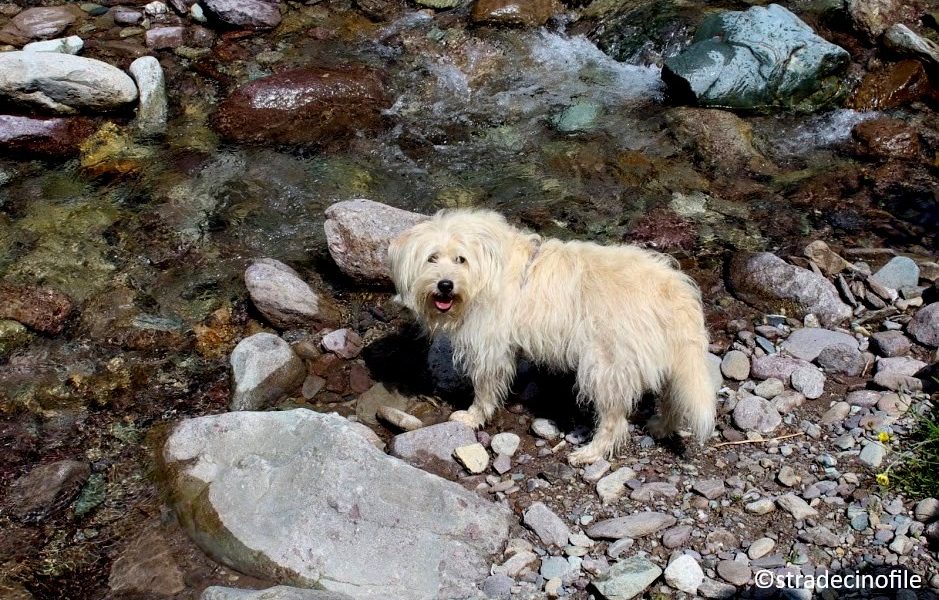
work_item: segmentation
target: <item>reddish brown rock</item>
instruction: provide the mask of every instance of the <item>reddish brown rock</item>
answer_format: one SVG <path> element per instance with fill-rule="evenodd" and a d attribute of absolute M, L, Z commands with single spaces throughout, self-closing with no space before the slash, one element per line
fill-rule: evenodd
<path fill-rule="evenodd" d="M 332 69 L 312 67 L 289 71 L 256 80 L 236 90 L 220 104 L 214 120 L 215 128 L 227 139 L 247 143 L 267 143 L 303 146 L 313 146 L 352 136 L 358 131 L 377 129 L 383 125 L 381 110 L 389 106 L 390 102 L 379 72 L 362 66 L 350 66 L 342 69 Z"/>
<path fill-rule="evenodd" d="M 27 474 L 19 478 L 11 485 L 6 500 L 8 512 L 23 521 L 35 521 L 40 520 L 64 507 L 75 497 L 90 474 L 90 466 L 84 462 L 69 460 L 63 460 L 58 462 L 37 466 Z"/>
<path fill-rule="evenodd" d="M 64 118 L 36 118 L 7 115 L 0 115 L 0 153 L 6 153 L 18 157 L 26 156 L 45 157 L 70 157 L 78 154 L 79 146 L 82 141 L 94 132 L 94 125 L 90 120 L 82 117 Z"/>
<path fill-rule="evenodd" d="M 170 26 L 168 27 L 156 27 L 148 30 L 145 34 L 145 40 L 147 47 L 155 50 L 162 49 L 171 49 L 184 45 L 186 34 L 186 28 L 181 26 Z"/>
<path fill-rule="evenodd" d="M 477 0 L 473 7 L 472 14 L 473 21 L 478 22 L 519 26 L 537 26 L 545 24 L 552 16 L 562 9 L 556 0 Z"/>
<path fill-rule="evenodd" d="M 854 127 L 851 134 L 858 144 L 858 149 L 861 154 L 881 158 L 889 158 L 912 159 L 919 156 L 920 149 L 918 135 L 915 128 L 900 120 L 884 117 L 862 122 Z"/>
<path fill-rule="evenodd" d="M 642 246 L 660 250 L 667 249 L 691 250 L 697 238 L 697 232 L 694 224 L 690 221 L 669 210 L 658 208 L 640 217 L 631 229 L 628 237 L 630 242 Z"/>
<path fill-rule="evenodd" d="M 884 110 L 905 105 L 917 100 L 929 91 L 929 83 L 927 75 L 920 61 L 910 59 L 888 65 L 877 71 L 866 74 L 849 102 L 850 107 L 860 110 Z"/>
<path fill-rule="evenodd" d="M 54 334 L 61 332 L 73 309 L 72 301 L 68 296 L 50 288 L 30 286 L 20 286 L 9 284 L 0 284 L 0 318 L 15 320 L 30 328 L 43 333 Z"/>
<path fill-rule="evenodd" d="M 65 6 L 39 7 L 30 8 L 21 12 L 11 19 L 0 31 L 0 43 L 21 46 L 33 40 L 50 39 L 60 34 L 82 14 L 80 9 L 76 6 L 63 5 Z"/>

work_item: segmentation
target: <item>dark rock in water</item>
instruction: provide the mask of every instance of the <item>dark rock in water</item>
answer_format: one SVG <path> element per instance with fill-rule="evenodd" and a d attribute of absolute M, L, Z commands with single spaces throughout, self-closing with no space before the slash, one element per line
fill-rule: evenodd
<path fill-rule="evenodd" d="M 753 7 L 744 12 L 730 11 L 717 14 L 705 20 L 697 30 L 693 44 L 682 53 L 667 60 L 661 76 L 676 97 L 689 99 L 702 105 L 744 109 L 762 109 L 780 107 L 809 111 L 833 104 L 846 92 L 842 76 L 849 62 L 847 51 L 817 36 L 810 27 L 785 8 L 774 4 L 765 7 Z"/>
<path fill-rule="evenodd" d="M 476 0 L 472 12 L 472 19 L 476 22 L 522 26 L 537 26 L 545 24 L 553 15 L 560 11 L 561 7 L 556 0 Z"/>
<path fill-rule="evenodd" d="M 638 3 L 625 0 L 618 2 L 583 2 L 589 5 L 582 12 L 582 18 L 572 25 L 572 33 L 586 35 L 604 52 L 617 60 L 628 62 L 640 61 L 661 64 L 664 57 L 674 55 L 685 46 L 691 37 L 694 28 L 701 18 L 701 11 L 671 0 L 656 0 Z"/>
<path fill-rule="evenodd" d="M 905 105 L 917 100 L 927 93 L 930 87 L 928 77 L 922 64 L 919 60 L 908 59 L 894 64 L 888 65 L 877 71 L 866 74 L 848 104 L 853 108 L 860 110 L 884 110 Z"/>
<path fill-rule="evenodd" d="M 108 584 L 111 591 L 120 594 L 145 596 L 151 594 L 161 597 L 171 597 L 186 589 L 183 574 L 173 557 L 171 547 L 158 529 L 154 528 L 146 531 L 129 542 L 114 562 L 111 568 Z"/>
<path fill-rule="evenodd" d="M 350 66 L 340 70 L 312 67 L 288 71 L 256 80 L 236 90 L 220 104 L 214 120 L 215 128 L 226 138 L 237 142 L 283 144 L 304 146 L 320 144 L 352 136 L 357 132 L 381 127 L 383 121 L 380 110 L 390 105 L 379 72 L 365 67 Z"/>
<path fill-rule="evenodd" d="M 692 249 L 697 239 L 697 229 L 694 223 L 670 210 L 662 208 L 657 208 L 640 216 L 632 226 L 628 238 L 630 243 L 659 250 L 674 250 L 679 249 L 688 251 Z"/>
<path fill-rule="evenodd" d="M 80 143 L 95 131 L 94 125 L 90 120 L 81 117 L 63 118 L 36 118 L 6 115 L 0 115 L 0 152 L 6 153 L 20 157 L 26 156 L 47 157 L 70 157 L 78 154 Z"/>
<path fill-rule="evenodd" d="M 86 462 L 64 460 L 39 466 L 15 481 L 7 494 L 5 510 L 19 519 L 27 521 L 40 520 L 64 507 L 75 497 L 90 474 L 90 467 Z"/>
<path fill-rule="evenodd" d="M 920 153 L 919 139 L 915 128 L 903 121 L 886 117 L 882 117 L 861 122 L 852 129 L 852 136 L 858 143 L 859 152 L 864 155 L 880 158 L 914 159 L 918 157 Z"/>
<path fill-rule="evenodd" d="M 682 107 L 668 111 L 666 118 L 670 131 L 680 144 L 691 149 L 699 160 L 712 169 L 719 172 L 731 171 L 736 173 L 742 170 L 758 174 L 770 174 L 777 169 L 753 146 L 753 134 L 751 126 L 741 118 L 727 111 Z"/>
<path fill-rule="evenodd" d="M 852 309 L 842 302 L 837 290 L 831 282 L 814 272 L 791 265 L 772 254 L 763 252 L 752 254 L 743 253 L 735 255 L 727 265 L 726 274 L 727 283 L 735 296 L 756 307 L 771 313 L 778 313 L 782 311 L 800 318 L 808 314 L 815 314 L 825 326 L 839 324 L 852 316 Z"/>
<path fill-rule="evenodd" d="M 280 11 L 276 3 L 259 0 L 205 0 L 204 4 L 207 9 L 220 20 L 230 25 L 263 29 L 270 29 L 276 27 L 281 21 Z"/>
<path fill-rule="evenodd" d="M 407 8 L 407 4 L 405 0 L 353 0 L 356 7 L 370 18 L 382 21 L 390 20 L 402 14 Z"/>
<path fill-rule="evenodd" d="M 30 8 L 21 12 L 12 18 L 0 31 L 0 43 L 21 46 L 33 40 L 54 38 L 61 33 L 83 13 L 77 6 L 62 5 L 64 6 L 39 7 Z"/>
<path fill-rule="evenodd" d="M 55 334 L 61 332 L 73 309 L 72 301 L 68 296 L 51 288 L 5 284 L 0 283 L 0 318 L 15 320 L 34 330 L 44 333 Z"/>
<path fill-rule="evenodd" d="M 155 27 L 146 31 L 145 36 L 145 40 L 147 47 L 155 50 L 176 48 L 183 45 L 185 41 L 186 28 L 179 26 L 171 26 L 167 27 Z"/>

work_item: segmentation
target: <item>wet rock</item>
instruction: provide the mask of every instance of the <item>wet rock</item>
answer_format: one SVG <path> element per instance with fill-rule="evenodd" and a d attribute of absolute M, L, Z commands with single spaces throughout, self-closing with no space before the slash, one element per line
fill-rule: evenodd
<path fill-rule="evenodd" d="M 29 107 L 43 109 L 58 113 L 68 114 L 83 110 L 110 110 L 119 108 L 137 99 L 138 93 L 133 80 L 121 70 L 98 60 L 58 53 L 14 51 L 0 54 L 0 100 Z"/>
<path fill-rule="evenodd" d="M 534 502 L 523 514 L 523 523 L 534 532 L 545 545 L 552 545 L 562 548 L 567 545 L 571 533 L 567 524 L 542 502 Z"/>
<path fill-rule="evenodd" d="M 338 202 L 327 208 L 324 226 L 330 255 L 345 274 L 363 282 L 380 283 L 390 283 L 390 276 L 387 266 L 387 250 L 392 239 L 429 217 L 368 200 L 360 199 Z"/>
<path fill-rule="evenodd" d="M 789 512 L 796 521 L 801 521 L 807 518 L 817 516 L 818 512 L 802 499 L 793 494 L 786 494 L 777 498 L 776 501 L 779 507 Z"/>
<path fill-rule="evenodd" d="M 864 121 L 855 126 L 852 131 L 852 135 L 859 145 L 859 150 L 864 155 L 881 158 L 914 159 L 918 157 L 920 153 L 919 139 L 915 128 L 903 121 L 886 117 L 881 117 Z M 895 259 L 906 257 L 896 257 Z"/>
<path fill-rule="evenodd" d="M 354 600 L 351 596 L 342 593 L 285 586 L 277 586 L 261 590 L 240 589 L 212 586 L 205 589 L 198 600 Z"/>
<path fill-rule="evenodd" d="M 932 41 L 917 34 L 904 24 L 898 23 L 888 28 L 884 33 L 883 42 L 884 46 L 899 53 L 915 56 L 934 66 L 939 64 L 939 45 Z"/>
<path fill-rule="evenodd" d="M 587 528 L 586 533 L 590 538 L 616 540 L 627 537 L 636 538 L 647 536 L 674 525 L 677 520 L 671 515 L 658 512 L 638 512 L 631 515 L 604 520 L 592 524 Z"/>
<path fill-rule="evenodd" d="M 146 31 L 144 35 L 146 46 L 152 50 L 169 49 L 177 48 L 185 44 L 186 28 L 181 26 L 168 26 L 166 27 L 154 27 Z"/>
<path fill-rule="evenodd" d="M 553 15 L 562 9 L 561 5 L 555 0 L 476 0 L 471 13 L 471 17 L 474 22 L 518 26 L 537 26 L 545 24 Z"/>
<path fill-rule="evenodd" d="M 167 124 L 167 100 L 163 70 L 158 60 L 153 56 L 139 57 L 132 62 L 128 69 L 137 84 L 139 95 L 139 101 L 134 126 L 143 136 L 156 136 L 165 132 Z"/>
<path fill-rule="evenodd" d="M 919 99 L 929 91 L 929 82 L 925 69 L 919 60 L 907 59 L 894 64 L 888 65 L 878 71 L 872 72 L 865 75 L 849 103 L 850 106 L 858 110 L 887 110 L 906 105 Z"/>
<path fill-rule="evenodd" d="M 733 413 L 734 424 L 743 431 L 756 431 L 762 433 L 769 433 L 776 429 L 782 422 L 781 416 L 771 403 L 765 399 L 757 396 L 749 396 L 739 401 L 735 407 Z"/>
<path fill-rule="evenodd" d="M 884 331 L 875 333 L 871 337 L 871 341 L 874 348 L 880 356 L 887 357 L 896 357 L 908 354 L 912 347 L 912 344 L 907 336 L 899 331 Z"/>
<path fill-rule="evenodd" d="M 0 319 L 10 319 L 19 322 L 33 330 L 52 335 L 60 333 L 64 328 L 73 310 L 73 303 L 69 297 L 51 288 L 30 286 L 21 286 L 10 284 L 0 283 Z"/>
<path fill-rule="evenodd" d="M 8 115 L 0 115 L 0 152 L 19 157 L 64 158 L 78 155 L 80 143 L 94 132 L 93 122 L 83 117 L 68 117 L 38 118 Z"/>
<path fill-rule="evenodd" d="M 721 371 L 723 375 L 729 379 L 736 381 L 745 381 L 749 376 L 751 367 L 749 357 L 744 353 L 738 350 L 732 350 L 725 355 L 721 363 Z"/>
<path fill-rule="evenodd" d="M 0 319 L 0 358 L 4 358 L 8 354 L 29 343 L 31 337 L 25 326 L 16 321 L 3 319 Z"/>
<path fill-rule="evenodd" d="M 661 250 L 673 250 L 678 249 L 689 251 L 693 248 L 698 237 L 696 225 L 692 221 L 677 214 L 671 210 L 658 207 L 639 216 L 630 227 L 629 242 L 640 246 Z"/>
<path fill-rule="evenodd" d="M 260 0 L 203 0 L 204 7 L 221 21 L 229 25 L 259 29 L 271 29 L 280 24 L 282 17 L 277 3 Z"/>
<path fill-rule="evenodd" d="M 459 447 L 454 450 L 454 457 L 466 470 L 472 474 L 476 474 L 483 473 L 489 465 L 489 455 L 484 446 L 478 442 L 476 443 Z"/>
<path fill-rule="evenodd" d="M 224 138 L 237 142 L 257 144 L 281 144 L 295 146 L 316 146 L 351 137 L 360 132 L 377 129 L 383 125 L 381 110 L 388 107 L 390 103 L 380 72 L 356 64 L 340 69 L 332 69 L 321 67 L 308 67 L 286 71 L 251 81 L 236 90 L 220 103 L 213 121 L 214 126 Z"/>
<path fill-rule="evenodd" d="M 34 596 L 27 591 L 26 588 L 19 584 L 5 579 L 0 579 L 0 596 L 6 600 L 34 600 Z"/>
<path fill-rule="evenodd" d="M 849 62 L 849 55 L 845 50 L 818 37 L 808 25 L 782 6 L 772 4 L 766 7 L 753 7 L 744 12 L 726 11 L 709 16 L 698 28 L 691 46 L 679 54 L 666 60 L 661 77 L 678 97 L 689 98 L 699 104 L 744 109 L 757 109 L 777 106 L 811 110 L 833 103 L 844 91 L 840 79 Z"/>
<path fill-rule="evenodd" d="M 4 512 L 24 521 L 40 521 L 63 508 L 73 500 L 90 474 L 90 467 L 85 461 L 64 460 L 35 467 L 27 474 L 19 478 L 10 485 L 4 504 Z"/>
<path fill-rule="evenodd" d="M 81 15 L 81 11 L 75 6 L 65 5 L 61 6 L 39 7 L 29 8 L 15 15 L 0 31 L 0 44 L 7 44 L 15 46 L 21 46 L 33 40 L 43 40 L 53 38 L 60 34 Z"/>
<path fill-rule="evenodd" d="M 70 37 L 33 42 L 23 46 L 22 50 L 29 52 L 56 52 L 74 55 L 79 53 L 84 46 L 84 42 L 79 36 L 68 36 Z"/>
<path fill-rule="evenodd" d="M 174 506 L 185 529 L 199 546 L 216 560 L 252 576 L 348 594 L 359 599 L 468 597 L 489 573 L 490 556 L 503 548 L 514 517 L 509 509 L 491 503 L 472 492 L 385 455 L 352 431 L 348 421 L 340 417 L 300 409 L 275 412 L 236 412 L 187 420 L 175 427 L 162 450 L 163 470 Z"/>
<path fill-rule="evenodd" d="M 896 0 L 847 0 L 845 8 L 856 30 L 865 35 L 868 41 L 872 42 L 876 41 L 890 25 L 902 20 L 903 14 L 903 4 Z"/>
<path fill-rule="evenodd" d="M 776 168 L 753 146 L 753 132 L 750 124 L 728 111 L 709 109 L 680 107 L 666 112 L 666 120 L 670 132 L 682 146 L 689 148 L 693 151 L 697 158 L 713 170 L 721 172 L 745 170 L 756 173 L 768 173 Z"/>
<path fill-rule="evenodd" d="M 244 273 L 245 283 L 253 304 L 269 323 L 281 330 L 306 327 L 318 327 L 338 320 L 338 314 L 335 308 L 312 289 L 293 269 L 281 262 L 273 259 L 260 259 L 249 266 Z"/>
<path fill-rule="evenodd" d="M 458 7 L 465 3 L 466 0 L 415 0 L 416 4 L 432 8 L 441 9 L 446 9 Z"/>
<path fill-rule="evenodd" d="M 449 421 L 397 435 L 390 442 L 390 454 L 401 459 L 418 468 L 445 476 L 457 476 L 460 472 L 460 468 L 454 460 L 453 455 L 456 448 L 476 443 L 476 437 L 473 431 L 463 423 Z"/>
<path fill-rule="evenodd" d="M 826 279 L 808 270 L 791 265 L 774 255 L 766 252 L 751 254 L 737 254 L 731 260 L 726 271 L 728 283 L 735 295 L 753 306 L 771 313 L 777 313 L 788 308 L 790 313 L 801 318 L 808 314 L 815 314 L 825 326 L 837 325 L 852 316 L 852 309 L 842 302 L 836 288 Z"/>
<path fill-rule="evenodd" d="M 916 340 L 922 344 L 933 347 L 939 347 L 939 302 L 935 302 L 918 311 L 908 326 L 908 331 Z"/>
<path fill-rule="evenodd" d="M 423 423 L 416 417 L 400 409 L 388 406 L 380 406 L 376 412 L 376 416 L 383 421 L 403 431 L 413 431 L 423 427 Z"/>
<path fill-rule="evenodd" d="M 173 557 L 171 548 L 157 529 L 151 529 L 133 539 L 123 550 L 112 565 L 108 582 L 110 590 L 115 594 L 138 595 L 152 594 L 158 597 L 171 597 L 186 589 L 183 574 Z"/>
<path fill-rule="evenodd" d="M 810 367 L 812 364 L 800 359 L 773 354 L 760 357 L 755 357 L 752 362 L 751 375 L 754 379 L 762 380 L 774 378 L 784 381 L 789 381 L 792 373 L 797 369 L 804 367 Z"/>
<path fill-rule="evenodd" d="M 636 556 L 631 558 L 618 561 L 612 565 L 608 572 L 592 582 L 592 586 L 605 600 L 628 600 L 639 596 L 662 574 L 662 570 L 646 558 L 641 556 Z"/>
<path fill-rule="evenodd" d="M 806 361 L 814 361 L 825 348 L 839 344 L 851 346 L 857 349 L 858 343 L 854 337 L 846 333 L 820 328 L 808 327 L 794 330 L 781 346 L 785 350 L 794 356 Z"/>
<path fill-rule="evenodd" d="M 301 384 L 306 375 L 306 369 L 301 359 L 294 353 L 289 344 L 277 336 L 269 333 L 258 333 L 243 340 L 235 347 L 230 360 L 233 374 L 234 388 L 230 409 L 234 411 L 256 410 Z"/>
<path fill-rule="evenodd" d="M 92 178 L 101 176 L 130 174 L 139 172 L 147 161 L 153 158 L 153 151 L 151 147 L 142 146 L 136 143 L 127 130 L 109 121 L 100 127 L 95 133 L 84 140 L 80 146 L 80 163 L 83 174 Z"/>
<path fill-rule="evenodd" d="M 134 8 L 118 6 L 111 9 L 111 14 L 116 24 L 121 25 L 136 25 L 142 21 L 144 17 L 143 12 Z"/>
<path fill-rule="evenodd" d="M 324 349 L 346 359 L 356 358 L 363 348 L 363 342 L 360 336 L 355 332 L 349 329 L 344 328 L 336 330 L 330 332 L 323 337 L 322 344 Z"/>

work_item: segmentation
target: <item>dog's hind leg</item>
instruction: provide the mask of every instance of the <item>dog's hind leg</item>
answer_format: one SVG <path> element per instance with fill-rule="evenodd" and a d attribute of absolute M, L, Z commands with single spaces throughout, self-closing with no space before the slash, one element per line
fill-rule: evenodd
<path fill-rule="evenodd" d="M 650 420 L 647 428 L 654 437 L 665 438 L 684 424 L 689 428 L 699 442 L 706 441 L 714 429 L 716 402 L 714 387 L 706 362 L 706 355 L 702 352 L 691 352 L 680 356 L 676 356 L 668 379 L 667 388 L 661 404 L 661 414 Z"/>
<path fill-rule="evenodd" d="M 636 381 L 621 370 L 596 366 L 586 369 L 582 363 L 578 376 L 580 393 L 590 398 L 596 410 L 598 423 L 591 442 L 587 445 L 570 454 L 568 460 L 571 465 L 590 464 L 600 459 L 610 457 L 622 444 L 628 432 L 628 417 L 641 394 L 641 386 L 634 385 Z"/>

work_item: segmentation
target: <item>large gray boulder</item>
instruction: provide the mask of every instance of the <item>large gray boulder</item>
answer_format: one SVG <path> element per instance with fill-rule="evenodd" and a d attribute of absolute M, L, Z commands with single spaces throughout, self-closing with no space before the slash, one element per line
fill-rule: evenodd
<path fill-rule="evenodd" d="M 179 519 L 194 541 L 214 559 L 241 572 L 279 583 L 348 594 L 357 599 L 405 598 L 412 600 L 473 597 L 478 583 L 489 574 L 490 556 L 502 550 L 515 519 L 511 511 L 459 486 L 383 454 L 358 434 L 347 420 L 335 415 L 299 409 L 279 412 L 234 412 L 181 421 L 172 431 L 163 448 L 161 470 Z"/>
<path fill-rule="evenodd" d="M 815 314 L 824 326 L 836 326 L 851 317 L 852 309 L 842 301 L 835 286 L 825 278 L 811 271 L 790 264 L 770 253 L 763 252 L 751 254 L 738 254 L 729 262 L 727 270 L 727 282 L 734 295 L 757 308 L 772 313 L 784 312 L 800 318 L 808 314 Z"/>
<path fill-rule="evenodd" d="M 390 283 L 390 274 L 387 265 L 387 251 L 390 243 L 395 237 L 429 217 L 365 199 L 336 202 L 325 210 L 326 219 L 324 226 L 329 253 L 345 275 L 366 283 Z"/>
<path fill-rule="evenodd" d="M 31 52 L 16 51 L 0 53 L 0 102 L 7 102 L 32 108 L 37 108 L 63 114 L 69 114 L 84 110 L 96 111 L 118 109 L 137 99 L 138 95 L 137 87 L 131 77 L 118 68 L 98 60 L 53 52 Z"/>
<path fill-rule="evenodd" d="M 849 63 L 848 52 L 816 35 L 810 27 L 787 9 L 774 3 L 765 7 L 755 6 L 745 11 L 724 11 L 706 18 L 697 30 L 691 46 L 681 53 L 665 61 L 662 78 L 676 95 L 690 98 L 699 105 L 749 110 L 778 107 L 812 110 L 831 104 L 847 92 L 842 77 Z"/>

